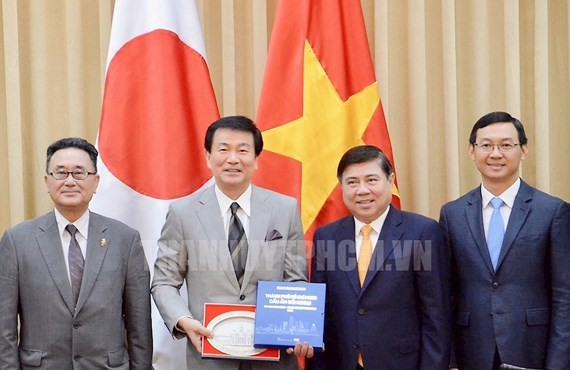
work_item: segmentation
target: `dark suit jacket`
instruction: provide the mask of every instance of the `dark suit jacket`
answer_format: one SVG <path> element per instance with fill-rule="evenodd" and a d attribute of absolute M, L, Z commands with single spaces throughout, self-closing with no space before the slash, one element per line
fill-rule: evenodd
<path fill-rule="evenodd" d="M 312 262 L 312 282 L 326 283 L 325 342 L 325 351 L 316 355 L 309 365 L 311 369 L 354 370 L 357 362 L 358 351 L 362 352 L 366 370 L 403 369 L 419 369 L 430 370 L 447 369 L 449 362 L 450 331 L 448 267 L 444 253 L 442 233 L 436 221 L 391 207 L 382 229 L 373 254 L 369 272 L 361 289 L 356 266 L 354 217 L 350 216 L 318 229 L 314 236 L 314 254 Z"/>
<path fill-rule="evenodd" d="M 452 255 L 453 288 L 455 313 L 454 345 L 457 364 L 460 369 L 491 369 L 496 345 L 503 362 L 523 367 L 570 370 L 570 209 L 568 204 L 533 188 L 522 181 L 508 222 L 496 272 L 493 271 L 486 243 L 482 218 L 482 202 L 480 186 L 457 200 L 446 204 L 441 211 L 440 222 L 444 229 L 447 244 Z"/>
<path fill-rule="evenodd" d="M 0 243 L 0 369 L 150 369 L 152 358 L 152 338 L 150 312 L 149 272 L 138 232 L 119 222 L 94 213 L 90 213 L 89 232 L 82 285 L 76 309 L 73 305 L 71 289 L 55 216 L 52 212 L 43 216 L 22 223 L 6 231 Z M 105 247 L 101 246 L 101 239 L 105 239 Z M 125 338 L 130 345 L 125 348 Z"/>

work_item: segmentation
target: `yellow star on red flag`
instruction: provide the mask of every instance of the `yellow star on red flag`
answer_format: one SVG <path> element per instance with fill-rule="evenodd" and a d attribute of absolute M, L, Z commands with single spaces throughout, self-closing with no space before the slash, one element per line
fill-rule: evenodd
<path fill-rule="evenodd" d="M 303 115 L 294 121 L 263 132 L 264 149 L 298 160 L 302 165 L 301 197 L 303 202 L 301 214 L 305 231 L 313 222 L 328 197 L 338 183 L 336 176 L 336 167 L 343 154 L 352 147 L 365 144 L 362 137 L 380 101 L 376 82 L 370 84 L 344 101 L 340 97 L 307 40 L 304 49 L 303 96 Z"/>
<path fill-rule="evenodd" d="M 360 0 L 297 0 L 294 7 L 289 0 L 279 2 L 270 44 L 256 121 L 263 134 L 266 149 L 258 159 L 259 168 L 254 179 L 255 184 L 296 198 L 299 202 L 306 239 L 311 241 L 313 233 L 317 228 L 349 214 L 343 202 L 339 184 L 336 178 L 336 168 L 341 157 L 349 148 L 364 144 L 374 145 L 383 150 L 394 166 L 391 146 L 366 33 Z M 399 208 L 398 191 L 394 188 L 393 204 Z"/>

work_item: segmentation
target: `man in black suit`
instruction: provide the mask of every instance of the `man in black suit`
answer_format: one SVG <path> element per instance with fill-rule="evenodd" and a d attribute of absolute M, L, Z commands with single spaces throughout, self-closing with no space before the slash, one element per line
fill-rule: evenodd
<path fill-rule="evenodd" d="M 450 340 L 449 313 L 448 268 L 441 229 L 436 221 L 420 215 L 402 211 L 391 205 L 392 191 L 395 176 L 391 164 L 379 148 L 367 144 L 349 149 L 340 160 L 337 171 L 345 205 L 352 214 L 317 230 L 314 237 L 314 252 L 311 281 L 327 285 L 324 338 L 326 351 L 315 354 L 314 360 L 309 362 L 310 369 L 347 370 L 363 369 L 372 370 L 406 369 L 439 370 L 448 369 Z"/>
<path fill-rule="evenodd" d="M 531 187 L 519 178 L 519 165 L 528 153 L 527 139 L 522 123 L 506 112 L 494 112 L 481 117 L 475 124 L 470 134 L 468 152 L 482 176 L 482 184 L 462 197 L 443 206 L 439 220 L 445 231 L 446 242 L 452 257 L 452 291 L 455 317 L 454 340 L 455 366 L 462 370 L 499 369 L 501 362 L 528 368 L 570 370 L 570 207 L 567 203 Z"/>

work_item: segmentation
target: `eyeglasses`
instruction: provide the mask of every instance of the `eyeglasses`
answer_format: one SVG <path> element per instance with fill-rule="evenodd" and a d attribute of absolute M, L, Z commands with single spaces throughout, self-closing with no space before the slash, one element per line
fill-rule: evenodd
<path fill-rule="evenodd" d="M 497 147 L 500 153 L 506 153 L 511 151 L 517 146 L 522 144 L 518 143 L 509 143 L 493 144 L 487 143 L 479 144 L 475 143 L 474 146 L 478 147 L 481 152 L 486 153 L 490 153 L 495 149 L 493 148 Z"/>
<path fill-rule="evenodd" d="M 50 172 L 49 175 L 50 175 L 56 180 L 66 180 L 70 174 L 76 180 L 85 180 L 90 175 L 94 175 L 97 173 L 95 172 L 89 172 L 85 170 L 65 171 L 59 170 L 55 170 L 57 171 Z"/>

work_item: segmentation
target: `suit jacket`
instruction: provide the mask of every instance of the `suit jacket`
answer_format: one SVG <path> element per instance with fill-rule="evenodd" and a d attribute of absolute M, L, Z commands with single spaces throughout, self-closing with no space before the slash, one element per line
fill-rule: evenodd
<path fill-rule="evenodd" d="M 51 213 L 22 223 L 6 231 L 0 243 L 0 369 L 150 369 L 152 358 L 152 338 L 150 312 L 149 272 L 138 232 L 115 220 L 91 212 L 82 285 L 76 308 L 73 306 L 70 282 L 68 276 L 55 215 Z M 106 246 L 101 246 L 101 239 L 106 240 Z M 125 347 L 125 334 L 129 344 Z"/>
<path fill-rule="evenodd" d="M 368 273 L 361 288 L 358 276 L 355 243 L 355 225 L 353 216 L 348 216 L 317 230 L 314 236 L 314 254 L 312 262 L 311 282 L 326 283 L 325 340 L 325 351 L 317 354 L 309 363 L 310 369 L 354 370 L 357 362 L 357 356 L 361 351 L 366 370 L 402 369 L 407 370 L 416 369 L 435 370 L 448 368 L 450 336 L 449 294 L 447 261 L 444 254 L 443 237 L 438 223 L 428 218 L 391 207 L 383 226 L 373 253 Z"/>
<path fill-rule="evenodd" d="M 169 331 L 179 338 L 186 336 L 174 327 L 182 316 L 189 316 L 203 323 L 203 303 L 256 304 L 257 280 L 288 281 L 307 281 L 307 260 L 303 232 L 296 200 L 252 185 L 250 224 L 248 239 L 248 253 L 242 287 L 238 283 L 231 260 L 222 218 L 213 186 L 187 198 L 171 203 L 158 243 L 159 247 L 152 286 L 152 295 Z M 203 359 L 188 340 L 187 353 L 187 365 L 189 369 L 238 369 L 239 361 L 224 359 Z M 252 361 L 253 369 L 296 369 L 296 357 L 282 352 L 280 364 Z M 185 281 L 187 289 L 188 304 L 179 296 L 179 289 Z"/>
<path fill-rule="evenodd" d="M 480 186 L 458 199 L 443 206 L 441 211 L 440 222 L 445 232 L 446 243 L 452 255 L 453 289 L 455 316 L 454 342 L 457 365 L 462 369 L 491 369 L 496 346 L 503 362 L 523 367 L 570 370 L 570 209 L 568 203 L 539 191 L 522 182 L 515 200 L 507 226 L 496 272 L 493 270 L 485 238 L 482 216 L 482 200 Z"/>

